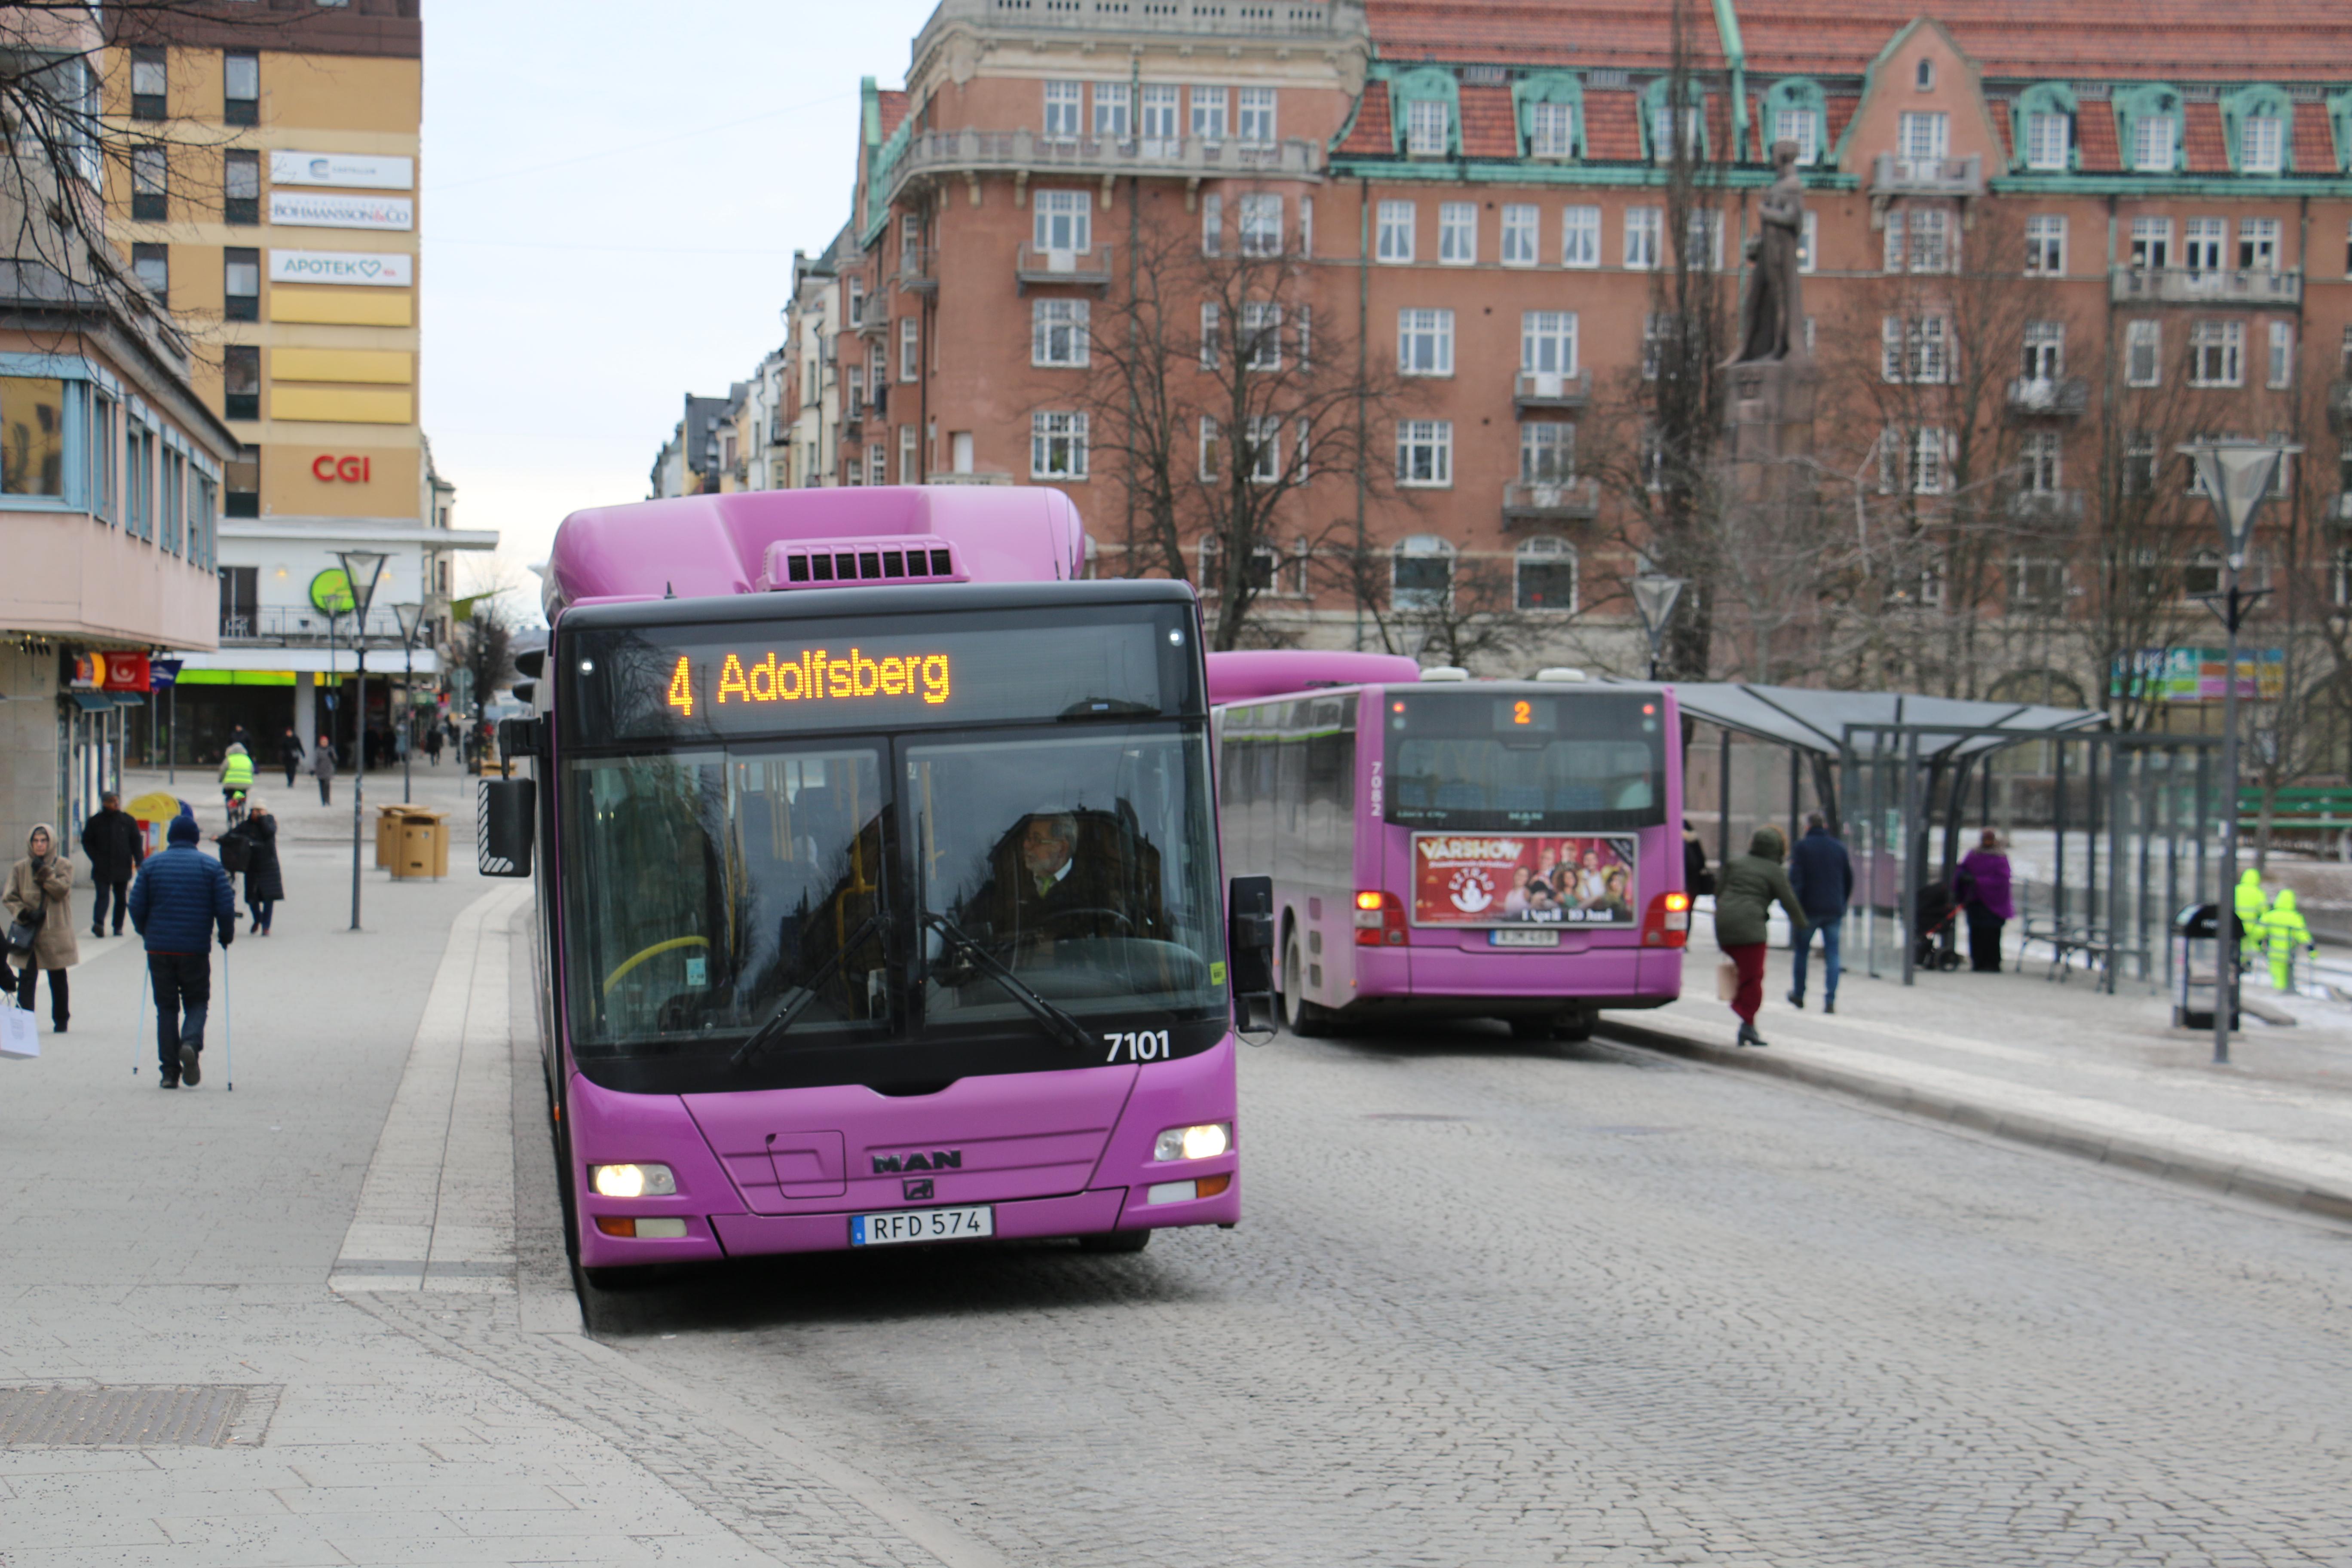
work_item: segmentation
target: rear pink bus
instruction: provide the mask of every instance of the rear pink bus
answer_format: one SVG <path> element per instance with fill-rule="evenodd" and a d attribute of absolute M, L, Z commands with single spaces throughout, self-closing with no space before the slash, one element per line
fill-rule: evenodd
<path fill-rule="evenodd" d="M 1690 906 L 1682 868 L 1679 724 L 1671 688 L 1544 679 L 1525 681 L 1418 679 L 1408 662 L 1360 655 L 1293 652 L 1210 656 L 1210 680 L 1220 725 L 1220 815 L 1228 865 L 1273 879 L 1277 987 L 1285 1025 L 1304 1035 L 1381 1018 L 1498 1017 L 1523 1037 L 1582 1037 L 1599 1010 L 1656 1007 L 1679 995 Z"/>

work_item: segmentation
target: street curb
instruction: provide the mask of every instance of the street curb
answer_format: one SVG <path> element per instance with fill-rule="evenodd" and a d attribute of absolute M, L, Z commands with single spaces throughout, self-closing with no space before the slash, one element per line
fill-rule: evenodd
<path fill-rule="evenodd" d="M 2237 1164 L 2196 1155 L 2162 1143 L 2118 1136 L 2081 1124 L 2000 1109 L 1905 1085 L 1896 1079 L 1836 1068 L 1784 1055 L 1722 1047 L 1649 1025 L 1638 1025 L 1604 1016 L 1595 1032 L 1629 1043 L 1712 1066 L 1781 1079 L 1844 1094 L 1899 1111 L 2008 1139 L 2021 1143 L 2218 1193 L 2259 1201 L 2301 1214 L 2352 1223 L 2352 1189 L 2314 1184 L 2297 1173 L 2261 1165 Z"/>

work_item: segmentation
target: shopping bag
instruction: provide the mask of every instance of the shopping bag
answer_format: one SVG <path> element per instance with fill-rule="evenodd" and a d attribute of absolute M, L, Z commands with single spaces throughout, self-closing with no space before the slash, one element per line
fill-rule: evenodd
<path fill-rule="evenodd" d="M 1735 962 L 1727 958 L 1719 961 L 1716 973 L 1717 993 L 1718 1000 L 1730 1002 L 1736 997 L 1739 984 L 1738 967 Z"/>
<path fill-rule="evenodd" d="M 217 843 L 218 858 L 224 870 L 232 874 L 243 873 L 248 868 L 252 849 L 251 840 L 239 833 L 233 832 L 221 837 Z"/>
<path fill-rule="evenodd" d="M 39 1055 L 37 1018 L 32 1011 L 14 1005 L 13 1002 L 0 1006 L 0 1058 L 36 1059 Z"/>

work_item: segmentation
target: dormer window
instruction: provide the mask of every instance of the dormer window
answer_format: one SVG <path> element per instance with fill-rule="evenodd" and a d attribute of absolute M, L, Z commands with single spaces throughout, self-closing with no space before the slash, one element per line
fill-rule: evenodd
<path fill-rule="evenodd" d="M 2278 174 L 2284 170 L 2284 121 L 2273 116 L 2258 115 L 2248 117 L 2240 123 L 2240 173 L 2252 174 Z"/>
<path fill-rule="evenodd" d="M 1574 118 L 1573 106 L 1564 103 L 1539 102 L 1529 106 L 1528 154 L 1535 157 L 1563 158 L 1571 154 Z"/>
<path fill-rule="evenodd" d="M 1673 113 L 1669 108 L 1661 103 L 1652 109 L 1649 119 L 1651 152 L 1654 161 L 1662 163 L 1671 163 L 1675 157 Z M 1701 157 L 1704 139 L 1704 117 L 1701 109 L 1685 109 L 1682 117 L 1683 152 L 1694 161 Z"/>
<path fill-rule="evenodd" d="M 1409 156 L 1442 157 L 1447 153 L 1449 138 L 1448 107 L 1444 101 L 1418 100 L 1410 102 L 1408 107 L 1406 151 Z"/>
<path fill-rule="evenodd" d="M 2132 142 L 2132 157 L 2135 171 L 2145 173 L 2170 173 L 2176 168 L 2178 148 L 2177 123 L 2170 116 L 2150 116 L 2135 121 Z"/>
<path fill-rule="evenodd" d="M 2072 129 L 2069 117 L 2060 111 L 2039 111 L 2025 116 L 2027 168 L 2036 171 L 2064 172 L 2070 168 Z"/>
<path fill-rule="evenodd" d="M 1820 86 L 1810 79 L 1791 76 L 1776 82 L 1765 94 L 1763 127 L 1770 135 L 1758 151 L 1768 163 L 1778 142 L 1793 142 L 1797 149 L 1797 163 L 1801 166 L 1817 166 L 1825 147 L 1826 105 Z"/>
<path fill-rule="evenodd" d="M 1810 167 L 1818 162 L 1820 139 L 1818 116 L 1812 110 L 1801 108 L 1777 110 L 1773 119 L 1773 142 L 1792 142 L 1798 149 L 1796 163 Z"/>

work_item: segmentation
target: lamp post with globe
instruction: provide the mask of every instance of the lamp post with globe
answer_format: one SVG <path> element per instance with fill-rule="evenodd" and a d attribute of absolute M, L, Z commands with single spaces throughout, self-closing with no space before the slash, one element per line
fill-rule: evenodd
<path fill-rule="evenodd" d="M 388 556 L 384 552 L 367 550 L 349 550 L 336 552 L 346 577 L 354 627 L 352 640 L 356 657 L 358 684 L 354 730 L 357 752 L 353 784 L 353 825 L 351 931 L 361 930 L 362 880 L 361 852 L 367 735 L 365 630 L 370 606 Z"/>

